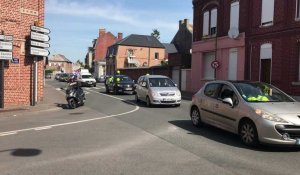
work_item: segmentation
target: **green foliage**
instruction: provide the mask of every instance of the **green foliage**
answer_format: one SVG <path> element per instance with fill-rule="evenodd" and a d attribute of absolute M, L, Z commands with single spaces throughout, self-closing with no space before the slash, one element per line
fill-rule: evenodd
<path fill-rule="evenodd" d="M 50 69 L 46 70 L 45 69 L 45 74 L 52 74 L 54 70 Z"/>
<path fill-rule="evenodd" d="M 168 61 L 162 60 L 161 62 L 161 66 L 167 66 L 168 65 Z"/>
<path fill-rule="evenodd" d="M 153 32 L 152 31 L 151 36 L 153 36 L 157 38 L 158 39 L 160 39 L 160 33 L 158 29 L 154 29 L 152 30 Z"/>

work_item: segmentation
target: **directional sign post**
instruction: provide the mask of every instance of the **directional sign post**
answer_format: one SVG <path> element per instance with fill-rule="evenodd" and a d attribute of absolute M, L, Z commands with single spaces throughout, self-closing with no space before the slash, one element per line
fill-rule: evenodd
<path fill-rule="evenodd" d="M 0 41 L 0 50 L 12 50 L 13 49 L 13 45 L 12 42 Z"/>
<path fill-rule="evenodd" d="M 48 42 L 50 39 L 51 38 L 47 35 L 35 32 L 31 32 L 31 39 L 34 40 L 45 42 Z"/>
<path fill-rule="evenodd" d="M 40 56 L 49 56 L 50 52 L 46 49 L 43 49 L 34 47 L 30 47 L 30 53 L 31 55 Z"/>
<path fill-rule="evenodd" d="M 0 35 L 0 40 L 7 41 L 13 41 L 13 36 L 9 35 Z"/>
<path fill-rule="evenodd" d="M 13 40 L 13 36 L 7 35 L 0 35 L 0 60 L 11 60 L 12 58 L 13 43 L 12 42 Z"/>
<path fill-rule="evenodd" d="M 0 60 L 12 60 L 12 52 L 0 51 Z"/>
<path fill-rule="evenodd" d="M 33 41 L 31 41 L 30 44 L 32 46 L 45 48 L 49 48 L 50 46 L 50 44 L 41 42 Z"/>
<path fill-rule="evenodd" d="M 50 30 L 49 29 L 36 26 L 31 26 L 31 30 L 34 31 L 46 34 L 50 34 Z"/>

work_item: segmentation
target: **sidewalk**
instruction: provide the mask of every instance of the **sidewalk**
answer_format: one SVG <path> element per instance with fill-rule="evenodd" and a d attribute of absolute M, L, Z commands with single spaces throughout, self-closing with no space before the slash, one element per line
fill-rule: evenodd
<path fill-rule="evenodd" d="M 0 109 L 0 117 L 6 117 L 18 115 L 18 116 L 34 112 L 34 113 L 39 112 L 48 111 L 59 110 L 62 108 L 57 106 L 59 105 L 57 104 L 66 104 L 64 93 L 56 90 L 55 88 L 51 86 L 46 84 L 45 86 L 44 93 L 44 100 L 41 102 L 40 102 L 35 106 L 14 107 L 10 108 Z"/>

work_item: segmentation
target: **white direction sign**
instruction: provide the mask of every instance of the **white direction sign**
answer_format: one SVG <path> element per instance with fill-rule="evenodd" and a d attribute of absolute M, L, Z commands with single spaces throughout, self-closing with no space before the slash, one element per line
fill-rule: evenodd
<path fill-rule="evenodd" d="M 30 41 L 31 46 L 33 46 L 45 48 L 49 48 L 50 46 L 50 44 L 46 43 L 38 42 L 34 41 Z"/>
<path fill-rule="evenodd" d="M 12 42 L 8 42 L 0 41 L 0 50 L 10 50 L 10 52 L 13 48 L 13 46 Z"/>
<path fill-rule="evenodd" d="M 9 35 L 0 35 L 0 40 L 9 41 L 13 41 L 13 36 Z"/>
<path fill-rule="evenodd" d="M 50 39 L 50 37 L 48 35 L 42 34 L 35 32 L 31 32 L 31 39 L 44 42 L 48 42 Z"/>
<path fill-rule="evenodd" d="M 8 52 L 0 51 L 0 60 L 12 60 L 12 55 L 13 57 L 12 52 Z"/>
<path fill-rule="evenodd" d="M 39 27 L 35 26 L 31 26 L 31 30 L 34 31 L 43 33 L 48 34 L 50 33 L 50 30 L 46 28 Z"/>
<path fill-rule="evenodd" d="M 31 55 L 42 56 L 48 56 L 50 53 L 48 50 L 34 47 L 30 47 L 30 53 Z"/>

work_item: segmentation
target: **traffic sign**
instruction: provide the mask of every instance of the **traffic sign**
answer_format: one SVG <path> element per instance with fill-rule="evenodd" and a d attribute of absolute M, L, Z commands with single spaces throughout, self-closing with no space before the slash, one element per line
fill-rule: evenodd
<path fill-rule="evenodd" d="M 50 34 L 50 30 L 46 28 L 39 27 L 35 26 L 31 26 L 31 30 L 34 31 L 43 33 L 48 34 Z"/>
<path fill-rule="evenodd" d="M 30 41 L 31 46 L 33 46 L 45 48 L 49 48 L 50 46 L 50 44 L 41 42 L 34 41 Z"/>
<path fill-rule="evenodd" d="M 11 63 L 15 64 L 19 64 L 19 58 L 12 58 Z"/>
<path fill-rule="evenodd" d="M 11 35 L 0 35 L 0 40 L 9 41 L 13 41 L 13 36 Z"/>
<path fill-rule="evenodd" d="M 12 52 L 10 52 L 0 51 L 0 60 L 11 60 L 12 58 Z"/>
<path fill-rule="evenodd" d="M 221 65 L 219 61 L 215 60 L 211 63 L 211 67 L 214 69 L 218 69 L 220 66 Z"/>
<path fill-rule="evenodd" d="M 30 47 L 30 53 L 31 55 L 42 56 L 49 56 L 50 52 L 46 49 L 43 49 L 34 47 Z"/>
<path fill-rule="evenodd" d="M 50 39 L 51 38 L 47 35 L 35 32 L 31 32 L 31 39 L 34 40 L 45 42 L 48 42 Z"/>
<path fill-rule="evenodd" d="M 8 42 L 0 41 L 0 50 L 7 50 L 11 51 L 13 48 L 13 46 L 12 42 Z"/>

